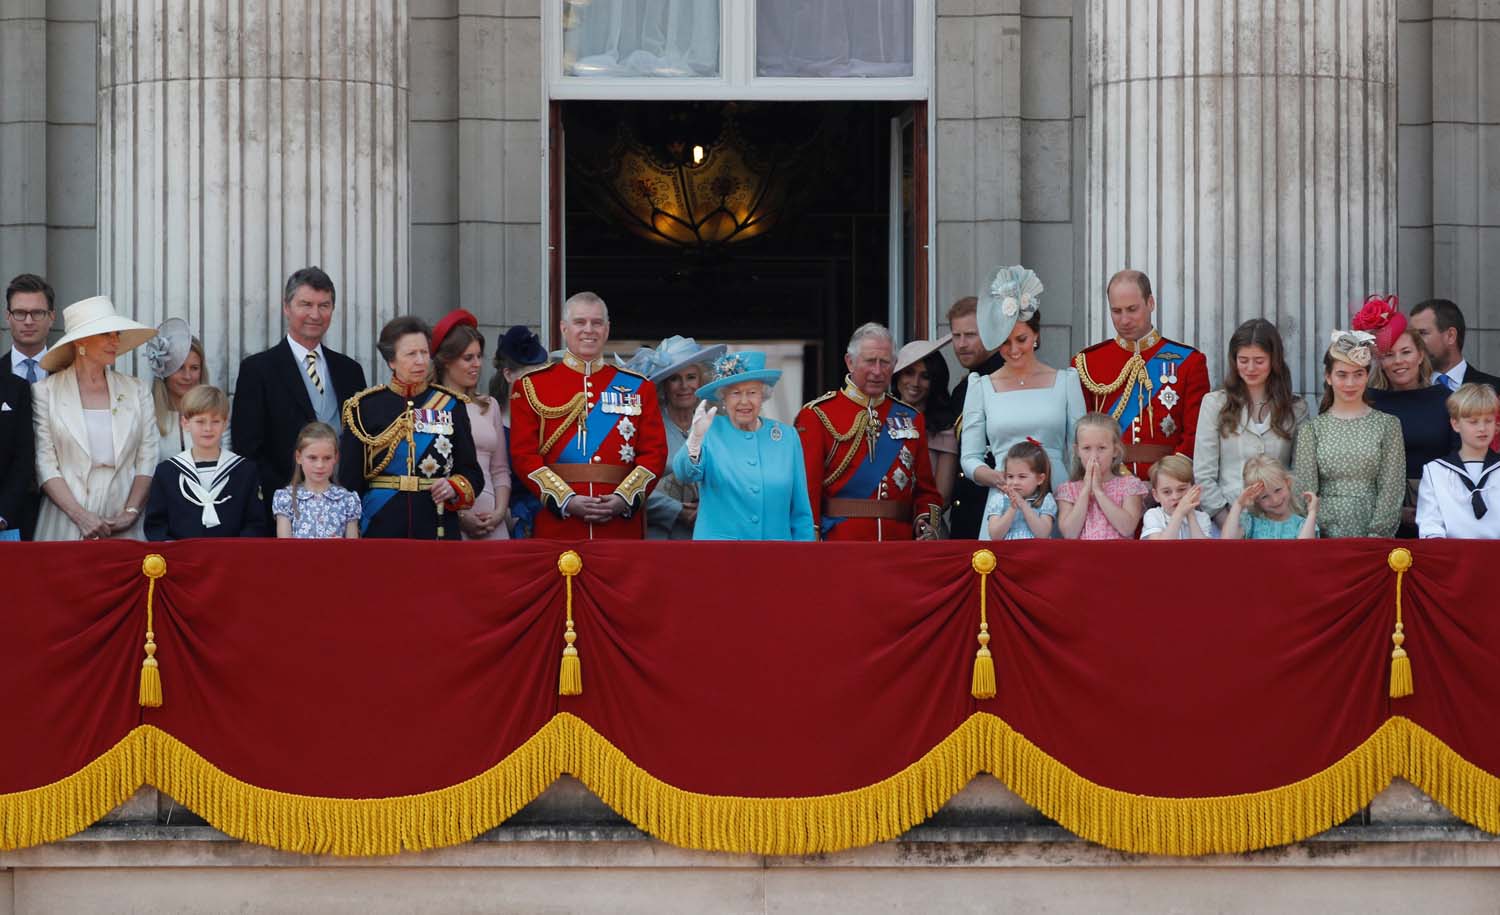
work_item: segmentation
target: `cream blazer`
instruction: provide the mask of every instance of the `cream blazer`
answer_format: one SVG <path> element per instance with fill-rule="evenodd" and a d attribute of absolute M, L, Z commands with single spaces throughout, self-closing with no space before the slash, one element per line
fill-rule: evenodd
<path fill-rule="evenodd" d="M 153 476 L 158 458 L 158 435 L 150 386 L 141 380 L 111 370 L 106 373 L 111 408 L 115 466 L 94 470 L 76 370 L 72 365 L 32 385 L 38 485 L 60 477 L 76 500 L 88 510 L 107 518 L 122 511 L 136 476 Z M 39 541 L 78 540 L 81 532 L 53 501 L 43 497 L 34 538 Z M 143 540 L 140 522 L 116 537 Z"/>
<path fill-rule="evenodd" d="M 1264 434 L 1257 434 L 1246 427 L 1247 411 L 1241 410 L 1239 434 L 1226 438 L 1220 438 L 1218 427 L 1226 396 L 1222 388 L 1203 395 L 1196 433 L 1193 457 L 1195 482 L 1202 490 L 1200 509 L 1211 516 L 1235 501 L 1244 489 L 1243 470 L 1247 459 L 1257 455 L 1270 455 L 1291 471 L 1295 439 L 1287 439 L 1268 429 Z M 1294 402 L 1294 422 L 1297 432 L 1308 419 L 1307 404 L 1299 397 Z"/>

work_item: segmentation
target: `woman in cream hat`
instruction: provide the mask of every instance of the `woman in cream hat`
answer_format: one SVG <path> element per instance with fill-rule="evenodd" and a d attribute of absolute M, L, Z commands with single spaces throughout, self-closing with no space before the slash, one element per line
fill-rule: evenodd
<path fill-rule="evenodd" d="M 65 334 L 40 361 L 49 375 L 33 387 L 38 479 L 44 495 L 34 539 L 41 541 L 118 538 L 142 539 L 139 521 L 158 459 L 158 435 L 150 387 L 144 381 L 113 370 L 117 357 L 155 337 L 156 331 L 118 314 L 109 298 L 100 296 L 79 301 L 64 310 Z"/>
<path fill-rule="evenodd" d="M 950 333 L 934 341 L 918 340 L 907 342 L 897 354 L 891 382 L 892 394 L 923 415 L 928 433 L 928 447 L 936 484 L 945 504 L 951 500 L 958 467 L 959 445 L 954 429 L 957 417 L 951 404 L 947 363 L 940 351 L 951 343 Z"/>
<path fill-rule="evenodd" d="M 1293 468 L 1297 482 L 1296 491 L 1319 497 L 1319 525 L 1325 537 L 1391 537 L 1396 531 L 1406 484 L 1405 449 L 1399 419 L 1370 407 L 1368 387 L 1376 337 L 1363 331 L 1333 331 L 1324 359 L 1324 391 L 1317 417 L 1301 427 L 1296 439 Z"/>

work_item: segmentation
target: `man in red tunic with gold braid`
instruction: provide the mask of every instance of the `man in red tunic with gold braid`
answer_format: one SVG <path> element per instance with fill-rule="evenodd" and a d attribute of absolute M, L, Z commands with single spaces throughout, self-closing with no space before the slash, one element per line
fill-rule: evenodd
<path fill-rule="evenodd" d="M 889 396 L 890 377 L 894 364 L 893 343 L 889 330 L 873 322 L 856 329 L 844 359 L 849 372 L 842 390 L 830 392 L 802 407 L 795 424 L 803 447 L 810 501 L 816 525 L 823 540 L 865 541 L 935 539 L 942 499 L 934 483 L 923 417 L 914 408 Z"/>
<path fill-rule="evenodd" d="M 655 387 L 645 377 L 605 362 L 602 353 L 609 336 L 608 308 L 597 295 L 583 291 L 569 298 L 563 308 L 561 331 L 567 349 L 562 360 L 522 377 L 511 394 L 511 464 L 514 472 L 538 495 L 545 510 L 536 516 L 535 537 L 563 539 L 643 539 L 646 497 L 662 474 L 667 460 L 667 443 Z"/>
<path fill-rule="evenodd" d="M 1090 411 L 1108 413 L 1119 422 L 1125 447 L 1125 463 L 1139 478 L 1148 479 L 1151 466 L 1162 457 L 1176 452 L 1192 457 L 1201 400 L 1210 389 L 1206 360 L 1200 351 L 1165 338 L 1154 328 L 1155 301 L 1148 276 L 1138 270 L 1123 270 L 1113 275 L 1106 289 L 1116 337 L 1084 349 L 1073 358 L 1084 390 L 1085 403 Z"/>

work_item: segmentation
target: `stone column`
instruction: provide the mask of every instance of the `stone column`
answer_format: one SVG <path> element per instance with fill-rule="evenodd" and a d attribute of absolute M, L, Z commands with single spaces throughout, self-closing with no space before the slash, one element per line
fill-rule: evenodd
<path fill-rule="evenodd" d="M 99 117 L 99 286 L 126 312 L 151 325 L 171 315 L 185 318 L 204 341 L 215 382 L 229 381 L 242 355 L 265 348 L 284 334 L 279 302 L 284 277 L 301 266 L 319 264 L 339 288 L 336 318 L 327 343 L 375 368 L 375 336 L 385 320 L 407 309 L 409 286 L 407 7 L 405 0 L 243 0 L 230 4 L 175 0 L 103 0 L 100 12 Z"/>
<path fill-rule="evenodd" d="M 1350 307 L 1371 291 L 1394 291 L 1396 279 L 1396 146 L 1395 3 L 1391 0 L 1283 0 L 1277 4 L 1227 0 L 1090 0 L 1089 31 L 1088 321 L 1094 339 L 1105 337 L 1109 325 L 1103 287 L 1110 273 L 1127 266 L 1147 270 L 1156 285 L 1159 325 L 1166 334 L 1206 350 L 1215 379 L 1220 377 L 1228 336 L 1241 321 L 1260 315 L 1280 325 L 1299 388 L 1316 391 L 1328 329 L 1348 325 Z"/>

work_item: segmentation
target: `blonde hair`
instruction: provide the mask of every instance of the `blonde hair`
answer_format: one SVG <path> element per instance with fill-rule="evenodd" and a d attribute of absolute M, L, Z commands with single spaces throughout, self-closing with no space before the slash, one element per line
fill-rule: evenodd
<path fill-rule="evenodd" d="M 170 393 L 167 388 L 165 379 L 159 378 L 153 380 L 152 390 L 155 415 L 160 435 L 168 435 L 172 430 L 172 425 L 168 422 L 171 412 Z M 206 385 L 211 383 L 208 365 L 204 348 L 200 340 L 195 336 L 190 341 L 190 354 L 196 354 L 199 358 L 201 367 L 200 384 Z"/>
<path fill-rule="evenodd" d="M 216 386 L 201 384 L 193 387 L 183 394 L 179 401 L 179 414 L 183 420 L 202 414 L 211 414 L 228 420 L 230 409 L 230 401 L 228 395 Z"/>
<path fill-rule="evenodd" d="M 301 466 L 297 459 L 302 451 L 309 445 L 321 441 L 327 441 L 332 443 L 334 450 L 335 466 L 337 465 L 339 445 L 339 434 L 333 427 L 320 421 L 314 421 L 307 424 L 300 430 L 294 446 L 294 470 L 289 485 L 291 500 L 291 520 L 294 524 L 297 518 L 298 504 L 297 494 L 299 486 L 306 481 Z"/>
<path fill-rule="evenodd" d="M 1307 508 L 1295 487 L 1295 479 L 1289 470 L 1276 458 L 1268 455 L 1261 454 L 1252 456 L 1246 460 L 1242 473 L 1243 485 L 1247 488 L 1256 482 L 1268 487 L 1279 484 L 1287 486 L 1291 496 L 1290 503 L 1293 513 L 1304 516 Z M 1249 509 L 1252 514 L 1263 517 L 1258 509 L 1258 505 L 1252 504 Z"/>
<path fill-rule="evenodd" d="M 1074 429 L 1074 446 L 1071 458 L 1070 475 L 1073 481 L 1084 479 L 1085 471 L 1077 449 L 1081 431 L 1088 427 L 1107 431 L 1111 436 L 1114 444 L 1110 468 L 1110 476 L 1124 475 L 1123 461 L 1125 450 L 1118 423 L 1113 417 L 1101 412 L 1089 412 L 1079 419 Z"/>
<path fill-rule="evenodd" d="M 1487 384 L 1465 383 L 1449 396 L 1446 403 L 1449 416 L 1453 420 L 1495 414 L 1500 411 L 1500 397 Z"/>
<path fill-rule="evenodd" d="M 1194 468 L 1192 460 L 1184 455 L 1175 453 L 1163 457 L 1154 463 L 1149 472 L 1150 483 L 1154 489 L 1158 484 L 1159 475 L 1165 475 L 1176 481 L 1190 483 L 1194 483 Z"/>

